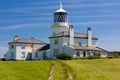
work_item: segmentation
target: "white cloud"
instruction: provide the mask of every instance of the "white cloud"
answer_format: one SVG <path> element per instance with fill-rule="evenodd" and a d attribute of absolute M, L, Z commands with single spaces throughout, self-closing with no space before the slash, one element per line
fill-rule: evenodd
<path fill-rule="evenodd" d="M 26 7 L 20 8 L 6 9 L 2 10 L 1 8 L 0 12 L 2 12 L 0 13 L 5 12 L 18 13 L 32 13 L 37 10 L 40 10 L 38 11 L 42 10 L 46 10 L 55 9 L 59 7 L 57 6 L 42 6 L 44 7 L 39 6 L 35 7 L 36 6 L 32 7 Z"/>
<path fill-rule="evenodd" d="M 90 4 L 84 4 L 80 3 L 82 4 L 79 3 L 77 4 L 70 6 L 72 5 L 65 5 L 66 8 L 76 8 L 89 7 L 100 7 L 113 6 L 120 6 L 120 3 L 102 3 Z"/>
<path fill-rule="evenodd" d="M 8 47 L 0 47 L 0 53 L 4 53 L 8 51 Z"/>
<path fill-rule="evenodd" d="M 107 24 L 110 23 L 108 24 L 113 23 L 111 24 L 116 23 L 120 23 L 120 20 L 116 21 L 97 21 L 85 22 L 73 22 L 74 25 L 85 25 L 98 24 Z"/>
<path fill-rule="evenodd" d="M 10 24 L 18 24 L 17 27 L 18 27 L 18 25 L 20 25 L 21 26 L 20 23 L 26 23 L 26 24 L 22 24 L 22 25 L 26 25 L 27 23 L 33 24 L 33 23 L 36 23 L 37 24 L 38 21 L 40 23 L 43 24 L 43 21 L 47 21 L 48 22 L 48 21 L 51 21 L 52 17 L 27 17 L 26 19 L 25 17 L 21 17 L 21 18 L 8 18 L 8 19 L 2 20 L 0 24 L 9 24 L 10 23 Z M 5 29 L 7 26 L 4 27 L 4 26 L 2 27 L 1 25 L 0 29 Z M 31 23 L 31 22 L 33 22 Z M 14 26 L 16 26 L 14 25 Z M 39 16 L 39 15 L 38 15 Z M 19 24 L 18 23 L 19 23 Z"/>
<path fill-rule="evenodd" d="M 31 6 L 38 5 L 47 5 L 51 3 L 55 3 L 60 1 L 58 0 L 59 1 L 53 0 L 55 1 L 49 0 L 48 1 L 36 2 L 28 3 L 16 4 L 14 5 L 22 5 L 22 6 L 24 5 L 27 6 L 25 5 L 30 6 L 33 5 Z"/>
<path fill-rule="evenodd" d="M 43 10 L 48 10 L 53 9 L 51 10 L 56 9 L 60 8 L 59 7 L 59 5 L 50 5 L 46 6 L 46 4 L 52 4 L 48 2 L 44 2 L 46 3 L 43 2 L 41 3 L 32 3 L 35 5 L 31 7 L 31 6 L 19 8 L 6 9 L 2 10 L 1 8 L 0 12 L 6 12 L 19 13 L 32 13 L 37 10 L 40 10 L 38 11 Z M 67 1 L 69 4 L 71 2 L 71 4 L 63 5 L 64 6 L 67 8 L 76 8 L 89 7 L 100 7 L 113 6 L 119 6 L 120 5 L 119 1 L 118 3 L 99 3 L 89 4 L 91 3 L 86 4 L 80 3 L 81 1 Z M 43 4 L 43 6 L 37 5 L 36 7 L 36 4 Z M 71 5 L 72 3 L 72 7 Z"/>
<path fill-rule="evenodd" d="M 14 13 L 14 12 L 19 13 L 32 13 L 32 11 L 26 11 L 28 10 L 24 11 L 26 10 L 14 9 L 1 9 L 0 12 L 3 13 L 7 12 Z"/>
<path fill-rule="evenodd" d="M 3 58 L 5 53 L 8 51 L 8 47 L 3 47 L 5 46 L 1 47 L 0 48 L 0 58 Z"/>
<path fill-rule="evenodd" d="M 78 16 L 80 15 L 74 16 L 76 15 L 70 17 L 77 18 L 82 18 L 95 17 L 119 17 L 120 15 L 120 14 L 113 14 L 115 15 L 111 14 L 113 15 L 90 15 Z"/>
<path fill-rule="evenodd" d="M 119 43 L 120 39 L 119 37 L 114 35 L 114 37 L 112 36 L 104 36 L 100 37 L 100 39 L 98 41 L 98 45 L 99 45 L 104 48 L 105 48 L 110 51 L 120 51 L 120 47 Z"/>
<path fill-rule="evenodd" d="M 16 29 L 20 28 L 33 27 L 43 27 L 47 25 L 51 25 L 47 23 L 48 24 L 44 23 L 27 23 L 29 24 L 25 23 L 27 24 L 20 24 L 9 26 L 4 26 L 0 27 L 1 30 L 10 29 Z"/>

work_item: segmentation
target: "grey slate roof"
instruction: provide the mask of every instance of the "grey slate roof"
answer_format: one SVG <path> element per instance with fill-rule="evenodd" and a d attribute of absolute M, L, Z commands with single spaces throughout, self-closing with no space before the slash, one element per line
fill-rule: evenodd
<path fill-rule="evenodd" d="M 95 47 L 89 46 L 91 47 L 85 46 L 83 46 L 71 45 L 75 50 L 82 50 L 95 51 L 106 51 L 106 50 L 99 47 Z"/>
<path fill-rule="evenodd" d="M 36 39 L 17 39 L 19 40 L 15 40 L 8 43 L 9 44 L 16 43 L 20 43 L 33 44 L 48 44 L 44 42 Z"/>
<path fill-rule="evenodd" d="M 68 32 L 63 32 L 59 33 L 48 38 L 52 38 L 63 37 L 69 37 Z M 87 39 L 88 38 L 87 35 L 88 34 L 78 33 L 75 32 L 74 35 L 75 38 Z M 93 40 L 97 40 L 97 38 L 96 37 L 92 37 Z"/>
<path fill-rule="evenodd" d="M 45 46 L 38 48 L 39 49 L 32 51 L 34 52 L 43 51 L 50 50 L 50 44 L 46 44 Z"/>
<path fill-rule="evenodd" d="M 37 51 L 48 50 L 50 49 L 50 44 L 48 44 L 44 46 Z"/>

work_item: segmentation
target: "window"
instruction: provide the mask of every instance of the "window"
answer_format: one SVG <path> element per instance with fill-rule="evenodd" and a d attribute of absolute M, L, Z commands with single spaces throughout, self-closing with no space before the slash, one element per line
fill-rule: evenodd
<path fill-rule="evenodd" d="M 35 55 L 36 59 L 38 57 L 38 53 L 36 53 Z"/>
<path fill-rule="evenodd" d="M 25 49 L 25 46 L 21 46 L 21 49 Z"/>
<path fill-rule="evenodd" d="M 55 32 L 53 32 L 53 35 L 55 35 Z"/>
<path fill-rule="evenodd" d="M 15 57 L 14 56 L 14 52 L 12 50 L 11 54 L 11 58 Z"/>
<path fill-rule="evenodd" d="M 101 55 L 107 55 L 107 53 L 105 52 L 101 52 Z"/>
<path fill-rule="evenodd" d="M 56 56 L 58 53 L 58 49 L 54 49 L 54 51 L 53 55 Z"/>
<path fill-rule="evenodd" d="M 54 44 L 57 45 L 58 43 L 58 39 L 55 39 L 55 40 Z"/>
<path fill-rule="evenodd" d="M 25 58 L 25 52 L 21 52 L 21 58 Z"/>
<path fill-rule="evenodd" d="M 79 42 L 79 46 L 81 46 L 81 42 Z"/>
<path fill-rule="evenodd" d="M 79 51 L 77 51 L 76 54 L 76 56 L 80 56 Z"/>
<path fill-rule="evenodd" d="M 11 45 L 11 49 L 14 49 L 14 45 Z"/>

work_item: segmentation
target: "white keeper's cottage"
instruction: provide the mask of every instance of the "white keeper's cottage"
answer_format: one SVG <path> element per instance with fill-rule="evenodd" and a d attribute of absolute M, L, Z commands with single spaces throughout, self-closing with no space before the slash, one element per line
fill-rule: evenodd
<path fill-rule="evenodd" d="M 96 43 L 98 39 L 97 38 L 92 36 L 92 31 L 90 27 L 88 27 L 87 32 L 86 34 L 78 33 L 79 32 L 74 32 L 74 26 L 68 22 L 68 12 L 66 11 L 62 8 L 62 4 L 60 2 L 60 9 L 54 12 L 54 23 L 51 27 L 53 34 L 52 32 L 52 36 L 49 37 L 50 41 L 50 44 L 44 42 L 33 38 L 29 39 L 22 39 L 17 36 L 14 37 L 14 40 L 8 43 L 9 45 L 9 49 L 7 53 L 5 55 L 5 59 L 8 60 L 31 60 L 48 59 L 54 59 L 57 55 L 61 53 L 65 53 L 73 57 L 81 57 L 96 56 L 107 57 L 107 51 L 99 47 L 98 47 Z"/>

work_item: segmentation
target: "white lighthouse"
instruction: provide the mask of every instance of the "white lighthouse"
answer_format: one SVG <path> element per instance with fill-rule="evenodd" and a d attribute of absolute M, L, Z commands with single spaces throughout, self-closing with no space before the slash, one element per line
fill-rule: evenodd
<path fill-rule="evenodd" d="M 34 39 L 26 39 L 18 38 L 17 34 L 14 38 L 14 40 L 8 43 L 9 45 L 9 49 L 7 53 L 5 55 L 5 59 L 8 60 L 25 60 L 29 59 L 30 60 L 47 59 L 52 59 L 56 58 L 57 55 L 60 54 L 64 53 L 67 54 L 72 57 L 78 58 L 83 57 L 96 56 L 107 57 L 107 55 L 108 55 L 106 50 L 101 48 L 96 45 L 98 38 L 92 36 L 92 29 L 89 27 L 88 26 L 87 33 L 85 34 L 77 32 L 74 32 L 74 27 L 68 21 L 68 13 L 67 11 L 63 9 L 62 4 L 60 1 L 60 8 L 56 11 L 54 13 L 54 22 L 52 26 L 51 25 L 52 34 L 49 38 L 50 40 L 50 44 L 44 42 L 40 40 Z"/>
<path fill-rule="evenodd" d="M 83 57 L 100 55 L 103 56 L 104 55 L 101 55 L 103 52 L 107 53 L 106 52 L 105 50 L 100 48 L 96 46 L 97 38 L 96 38 L 92 36 L 92 32 L 91 28 L 88 28 L 87 33 L 88 34 L 83 34 L 78 32 L 74 32 L 74 28 L 73 25 L 71 25 L 68 21 L 68 13 L 67 11 L 63 9 L 62 4 L 60 1 L 60 8 L 56 11 L 54 13 L 54 22 L 52 26 L 51 27 L 53 34 L 52 32 L 52 36 L 48 37 L 50 38 L 50 47 L 51 59 L 55 58 L 58 54 L 65 53 L 71 56 L 72 57 Z"/>
<path fill-rule="evenodd" d="M 60 8 L 56 11 L 54 13 L 54 23 L 51 27 L 52 31 L 53 31 L 53 35 L 54 35 L 61 32 L 66 31 L 70 30 L 69 29 L 68 16 L 68 12 L 63 9 L 62 4 L 60 1 Z"/>

